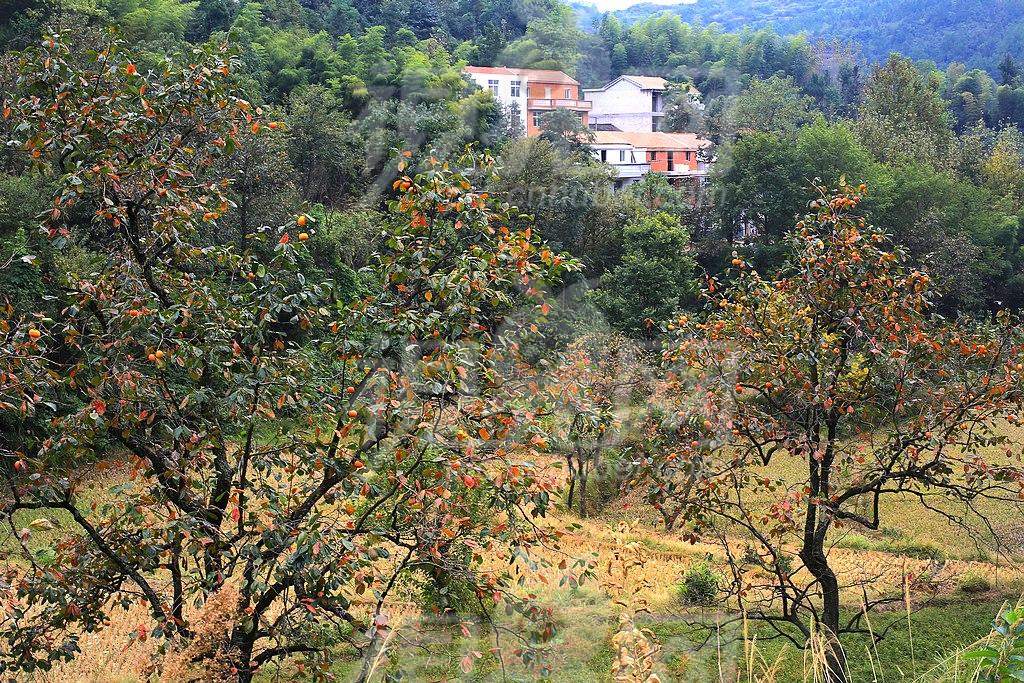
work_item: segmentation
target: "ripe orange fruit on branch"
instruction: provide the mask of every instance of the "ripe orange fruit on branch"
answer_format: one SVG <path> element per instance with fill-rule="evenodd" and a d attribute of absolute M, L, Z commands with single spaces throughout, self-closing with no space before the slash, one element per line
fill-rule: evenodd
<path fill-rule="evenodd" d="M 307 218 L 305 214 L 302 214 L 297 217 L 296 222 L 299 227 L 305 226 L 307 221 Z"/>
<path fill-rule="evenodd" d="M 353 418 L 357 417 L 358 413 L 356 410 L 352 409 L 346 412 L 349 418 Z"/>
<path fill-rule="evenodd" d="M 308 240 L 309 236 L 309 234 L 305 232 L 300 232 L 298 236 L 299 241 L 304 241 Z"/>
<path fill-rule="evenodd" d="M 36 339 L 40 338 L 41 334 L 39 330 L 35 328 L 31 328 L 28 332 L 28 336 L 32 339 Z"/>

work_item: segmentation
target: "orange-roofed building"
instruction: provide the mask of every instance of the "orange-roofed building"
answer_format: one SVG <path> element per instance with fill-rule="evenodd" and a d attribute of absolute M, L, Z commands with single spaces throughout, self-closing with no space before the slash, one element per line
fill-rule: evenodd
<path fill-rule="evenodd" d="M 712 142 L 691 133 L 594 131 L 594 141 L 590 145 L 595 157 L 616 169 L 617 175 L 615 183 L 617 189 L 628 186 L 650 172 L 662 174 L 670 180 L 691 179 L 702 181 L 707 178 L 710 161 L 709 155 Z"/>
<path fill-rule="evenodd" d="M 524 130 L 529 137 L 541 134 L 540 118 L 543 113 L 557 109 L 567 109 L 576 112 L 584 126 L 589 126 L 589 113 L 593 104 L 580 98 L 580 87 L 577 81 L 563 72 L 554 70 L 528 69 L 508 67 L 491 67 L 467 66 L 463 70 L 473 81 L 491 92 L 495 98 L 506 107 L 515 104 Z"/>

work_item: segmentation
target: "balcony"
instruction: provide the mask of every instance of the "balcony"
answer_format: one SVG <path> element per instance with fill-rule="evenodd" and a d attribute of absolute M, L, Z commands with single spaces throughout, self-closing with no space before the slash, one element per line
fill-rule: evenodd
<path fill-rule="evenodd" d="M 665 174 L 671 176 L 696 176 L 700 177 L 707 176 L 709 168 L 707 162 L 698 161 L 697 169 L 691 169 L 688 164 L 683 163 L 673 164 Z"/>
<path fill-rule="evenodd" d="M 570 109 L 580 111 L 589 111 L 592 107 L 592 102 L 585 100 L 561 99 L 531 99 L 527 100 L 527 106 L 529 110 L 541 110 Z"/>
<path fill-rule="evenodd" d="M 608 162 L 616 171 L 618 178 L 639 178 L 650 172 L 650 164 L 646 163 L 614 163 Z"/>

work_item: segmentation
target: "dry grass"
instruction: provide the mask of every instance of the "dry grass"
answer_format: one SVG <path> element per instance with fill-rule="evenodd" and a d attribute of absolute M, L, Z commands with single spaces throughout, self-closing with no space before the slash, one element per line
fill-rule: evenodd
<path fill-rule="evenodd" d="M 140 625 L 151 631 L 153 625 L 147 607 L 135 606 L 127 610 L 115 610 L 111 614 L 108 626 L 102 631 L 83 635 L 80 642 L 82 652 L 71 662 L 59 665 L 49 672 L 38 674 L 33 680 L 39 683 L 133 683 L 147 680 L 153 668 L 158 642 L 151 638 L 143 642 L 130 637 Z"/>
<path fill-rule="evenodd" d="M 646 507 L 633 496 L 610 505 L 601 519 L 578 520 L 568 513 L 550 520 L 552 528 L 561 528 L 569 521 L 580 525 L 557 546 L 538 551 L 552 566 L 532 574 L 522 590 L 536 593 L 542 601 L 555 606 L 562 626 L 552 661 L 561 681 L 588 681 L 610 670 L 612 653 L 611 640 L 617 615 L 621 613 L 623 566 L 629 564 L 629 580 L 643 596 L 643 607 L 661 615 L 679 614 L 676 586 L 691 564 L 710 555 L 721 561 L 724 555 L 717 544 L 690 544 L 656 526 Z M 996 563 L 968 559 L 974 550 L 965 534 L 950 527 L 938 514 L 922 511 L 916 500 L 890 500 L 882 514 L 885 525 L 915 542 L 932 542 L 952 559 L 939 561 L 870 549 L 835 547 L 829 553 L 834 567 L 850 584 L 859 579 L 870 579 L 873 593 L 901 592 L 907 575 L 931 575 L 929 590 L 951 594 L 961 576 L 974 574 L 986 577 L 1004 591 L 1024 581 L 1022 567 L 1009 561 Z M 216 640 L 231 613 L 229 594 L 223 594 L 208 602 L 210 614 L 200 609 L 196 622 L 210 636 L 160 659 L 153 639 L 142 641 L 130 637 L 141 625 L 150 630 L 153 625 L 144 606 L 112 611 L 107 629 L 81 637 L 82 654 L 74 661 L 31 679 L 40 683 L 75 681 L 95 683 L 122 683 L 152 680 L 159 664 L 165 681 L 216 680 L 224 671 L 196 671 L 186 664 L 203 642 Z M 782 683 L 778 651 L 762 647 L 755 634 L 745 632 L 741 670 L 747 683 Z M 558 585 L 565 572 L 557 568 L 563 558 L 592 557 L 598 581 L 574 590 Z M 1016 512 L 996 505 L 988 511 L 998 532 L 1010 538 L 1024 526 Z M 92 476 L 83 482 L 83 497 L 101 499 L 107 485 L 120 479 L 119 469 Z M 391 623 L 406 621 L 413 630 L 418 616 L 399 594 L 390 609 Z M 803 464 L 793 459 L 780 459 L 773 466 L 776 476 L 800 478 Z M 949 674 L 927 680 L 966 682 L 969 672 L 953 658 Z M 70 533 L 57 517 L 58 529 L 38 534 L 30 543 L 50 543 L 55 535 Z M 379 666 L 393 649 L 401 649 L 405 640 L 399 636 L 387 642 L 378 659 Z M 846 605 L 856 608 L 862 598 L 856 590 L 844 595 Z M 545 473 L 553 481 L 562 481 L 565 471 L 552 465 Z M 633 521 L 641 510 L 649 524 L 621 525 L 622 520 Z M 300 675 L 285 664 L 281 670 L 283 681 Z M 644 562 L 629 562 L 629 556 L 640 552 Z M 804 669 L 813 681 L 814 663 Z"/>

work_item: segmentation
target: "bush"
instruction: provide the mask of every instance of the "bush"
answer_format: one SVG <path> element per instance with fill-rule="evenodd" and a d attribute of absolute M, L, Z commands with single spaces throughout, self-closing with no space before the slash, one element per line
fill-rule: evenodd
<path fill-rule="evenodd" d="M 703 607 L 713 606 L 717 601 L 717 596 L 720 586 L 719 577 L 714 571 L 708 562 L 702 561 L 692 565 L 687 571 L 680 589 L 680 596 L 686 604 Z"/>
<path fill-rule="evenodd" d="M 895 554 L 903 555 L 919 559 L 924 559 L 938 561 L 942 561 L 946 556 L 944 551 L 933 543 L 927 542 L 904 541 L 894 543 L 888 542 L 881 545 L 878 549 Z"/>
<path fill-rule="evenodd" d="M 774 562 L 761 556 L 753 545 L 747 544 L 744 549 L 742 556 L 742 562 L 746 564 L 755 565 L 769 572 L 775 572 L 776 568 L 784 575 L 791 575 L 793 568 L 793 564 L 792 557 L 780 551 L 777 556 Z"/>
<path fill-rule="evenodd" d="M 987 592 L 992 589 L 991 582 L 985 577 L 975 574 L 968 574 L 961 577 L 957 588 L 961 592 L 970 594 Z"/>
<path fill-rule="evenodd" d="M 840 540 L 838 545 L 843 548 L 857 550 L 870 550 L 873 548 L 873 544 L 869 539 L 862 535 L 856 534 L 849 534 Z"/>

